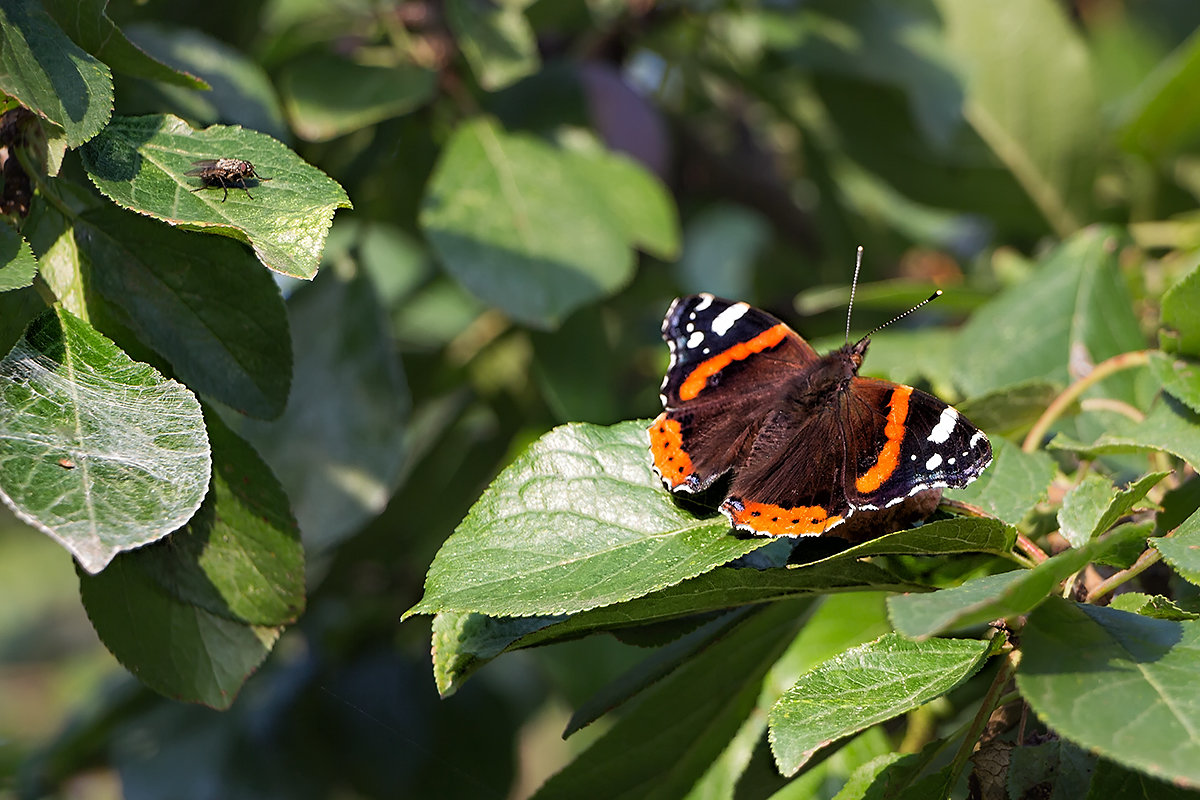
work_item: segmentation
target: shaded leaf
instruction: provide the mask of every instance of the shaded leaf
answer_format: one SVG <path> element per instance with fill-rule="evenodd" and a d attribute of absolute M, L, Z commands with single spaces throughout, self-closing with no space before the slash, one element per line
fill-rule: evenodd
<path fill-rule="evenodd" d="M 574 157 L 526 135 L 508 134 L 489 121 L 480 119 L 461 125 L 444 148 L 423 200 L 420 223 L 446 270 L 476 296 L 522 322 L 551 329 L 574 308 L 614 292 L 632 276 L 633 258 L 628 246 L 625 222 L 580 174 Z"/>
<path fill-rule="evenodd" d="M 1025 452 L 1018 446 L 998 437 L 991 439 L 994 455 L 993 462 L 976 481 L 964 488 L 947 490 L 943 494 L 948 498 L 975 505 L 1009 523 L 1019 523 L 1037 503 L 1046 498 L 1048 489 L 1056 471 L 1055 462 L 1044 451 Z"/>
<path fill-rule="evenodd" d="M 129 558 L 175 600 L 236 622 L 272 626 L 294 622 L 305 607 L 304 555 L 298 529 L 282 487 L 251 447 L 228 429 L 211 411 L 204 416 L 212 444 L 214 468 L 209 493 L 200 509 L 185 526 L 167 538 L 129 554 Z"/>
<path fill-rule="evenodd" d="M 1062 736 L 1122 765 L 1192 788 L 1200 787 L 1200 739 L 1195 722 L 1200 718 L 1200 697 L 1194 689 L 1200 676 L 1200 622 L 1172 622 L 1096 606 L 1075 604 L 1053 597 L 1029 617 L 1022 636 L 1023 658 L 1017 673 L 1017 687 L 1041 720 Z"/>
<path fill-rule="evenodd" d="M 970 640 L 934 640 L 915 643 L 895 634 L 887 634 L 874 642 L 848 650 L 801 676 L 772 709 L 770 715 L 770 742 L 779 770 L 787 776 L 796 773 L 818 749 L 836 740 L 907 712 L 948 691 L 980 668 L 991 650 L 990 642 Z"/>
<path fill-rule="evenodd" d="M 1062 390 L 1062 386 L 1042 380 L 1031 380 L 1015 385 L 996 389 L 956 404 L 957 410 L 981 429 L 1002 436 L 1015 436 L 1029 429 Z"/>
<path fill-rule="evenodd" d="M 1194 34 L 1179 44 L 1175 51 L 1158 63 L 1126 101 L 1122 110 L 1124 118 L 1118 140 L 1125 150 L 1156 160 L 1167 156 L 1172 150 L 1189 143 L 1200 127 L 1200 103 L 1192 89 L 1200 78 L 1200 35 Z"/>
<path fill-rule="evenodd" d="M 1107 530 L 1144 498 L 1148 491 L 1170 473 L 1160 472 L 1144 476 L 1125 490 L 1115 490 L 1108 479 L 1094 474 L 1089 475 L 1078 485 L 1072 488 L 1064 497 L 1057 516 L 1061 534 L 1075 547 L 1080 547 L 1091 539 Z"/>
<path fill-rule="evenodd" d="M 39 266 L 27 241 L 15 230 L 7 225 L 0 225 L 0 292 L 5 292 L 30 286 Z"/>
<path fill-rule="evenodd" d="M 125 32 L 134 44 L 165 64 L 201 77 L 211 85 L 211 90 L 200 92 L 158 82 L 132 80 L 118 81 L 118 92 L 127 116 L 171 112 L 196 124 L 205 125 L 216 123 L 236 124 L 285 140 L 290 134 L 271 78 L 259 63 L 237 49 L 198 30 L 146 23 L 136 23 L 125 27 Z"/>
<path fill-rule="evenodd" d="M 408 385 L 388 336 L 387 321 L 365 274 L 344 281 L 333 271 L 309 285 L 301 285 L 287 300 L 292 351 L 295 358 L 291 392 L 284 413 L 269 423 L 225 413 L 225 421 L 252 444 L 285 486 L 309 552 L 325 549 L 354 532 L 383 509 L 397 484 L 405 457 L 404 433 L 410 406 Z"/>
<path fill-rule="evenodd" d="M 1155 378 L 1162 384 L 1162 389 L 1187 406 L 1194 412 L 1200 412 L 1200 368 L 1194 362 L 1172 357 L 1155 350 L 1150 357 L 1150 366 Z"/>
<path fill-rule="evenodd" d="M 1195 791 L 1181 786 L 1175 786 L 1145 774 L 1140 771 L 1127 769 L 1106 759 L 1097 759 L 1090 789 L 1085 800 L 1107 800 L 1118 797 L 1122 800 L 1195 800 Z"/>
<path fill-rule="evenodd" d="M 1047 800 L 1074 800 L 1083 796 L 1088 791 L 1097 758 L 1064 739 L 1029 745 L 1018 746 L 1011 751 L 1007 780 L 1008 796 L 1020 798 L 1038 797 Z"/>
<path fill-rule="evenodd" d="M 754 707 L 765 672 L 793 638 L 803 618 L 796 603 L 781 603 L 758 612 L 653 688 L 597 742 L 551 779 L 534 796 L 539 799 L 588 796 L 600 785 L 606 798 L 679 798 L 699 779 Z"/>
<path fill-rule="evenodd" d="M 221 239 L 206 239 L 108 206 L 85 213 L 77 221 L 75 238 L 93 267 L 89 272 L 92 287 L 114 306 L 123 324 L 170 362 L 175 372 L 193 389 L 252 416 L 268 419 L 280 415 L 286 403 L 291 382 L 292 353 L 286 311 L 275 282 L 242 245 Z"/>
<path fill-rule="evenodd" d="M 1001 4 L 966 4 L 943 1 L 936 3 L 945 21 L 946 42 L 967 86 L 962 114 L 993 152 L 1004 163 L 1058 234 L 1066 236 L 1090 218 L 1088 202 L 1094 168 L 1094 135 L 1101 123 L 1088 50 L 1062 8 L 1044 0 L 1022 0 Z"/>
<path fill-rule="evenodd" d="M 91 182 L 118 205 L 171 223 L 248 242 L 264 265 L 278 272 L 306 279 L 316 274 L 330 221 L 336 208 L 350 208 L 350 203 L 341 187 L 275 139 L 254 131 L 215 125 L 198 132 L 170 114 L 139 117 L 119 117 L 81 151 Z M 249 160 L 265 182 L 250 181 L 254 198 L 238 187 L 229 192 L 226 201 L 220 188 L 203 189 L 199 178 L 186 176 L 198 160 L 224 158 Z"/>
<path fill-rule="evenodd" d="M 1195 263 L 1187 273 L 1164 293 L 1161 302 L 1161 323 L 1160 340 L 1162 348 L 1169 352 L 1200 356 L 1200 272 L 1200 263 Z"/>
<path fill-rule="evenodd" d="M 474 611 L 493 616 L 524 616 L 571 613 L 629 600 L 699 575 L 766 544 L 767 540 L 731 537 L 726 519 L 698 519 L 676 505 L 651 469 L 644 423 L 634 421 L 605 428 L 583 424 L 564 425 L 543 436 L 498 476 L 436 556 L 427 576 L 424 598 L 405 615 L 446 611 Z"/>
<path fill-rule="evenodd" d="M 280 75 L 280 89 L 291 125 L 299 136 L 310 141 L 325 141 L 409 112 L 428 102 L 434 96 L 436 73 L 407 64 L 390 67 L 359 64 L 330 54 L 314 54 L 291 63 Z"/>
<path fill-rule="evenodd" d="M 108 0 L 42 0 L 56 21 L 78 45 L 115 70 L 148 79 L 166 82 L 191 90 L 210 90 L 209 84 L 189 73 L 175 69 L 159 61 L 132 43 L 107 15 Z"/>
<path fill-rule="evenodd" d="M 685 292 L 707 292 L 726 298 L 746 298 L 751 295 L 755 261 L 769 242 L 771 233 L 768 223 L 759 215 L 741 206 L 716 205 L 698 212 L 689 222 L 684 238 L 683 254 L 674 271 L 680 287 Z"/>
<path fill-rule="evenodd" d="M 219 709 L 229 708 L 245 680 L 265 658 L 278 636 L 278 629 L 253 626 L 227 619 L 170 596 L 132 557 L 122 555 L 97 576 L 81 575 L 80 593 L 89 618 L 105 646 L 143 683 L 160 693 L 177 700 L 200 703 Z"/>
<path fill-rule="evenodd" d="M 19 100 L 25 106 L 63 129 L 68 147 L 77 147 L 95 136 L 109 120 L 113 105 L 112 77 L 108 67 L 85 52 L 69 39 L 38 3 L 21 0 L 4 0 L 0 5 L 0 89 Z"/>
<path fill-rule="evenodd" d="M 924 595 L 910 594 L 889 598 L 888 604 L 893 623 L 898 631 L 913 637 L 929 636 L 1031 611 L 1046 599 L 1060 582 L 1090 563 L 1130 542 L 1146 538 L 1147 528 L 1140 526 L 1124 526 L 1107 535 L 1090 541 L 1082 546 L 1059 553 L 1033 568 L 977 578 L 956 587 Z"/>
<path fill-rule="evenodd" d="M 103 336 L 65 310 L 45 312 L 31 323 L 24 336 L 0 363 L 0 497 L 23 520 L 47 534 L 71 551 L 89 573 L 103 569 L 116 553 L 151 543 L 184 524 L 196 511 L 207 491 L 211 465 L 209 446 L 198 402 L 185 387 L 130 359 Z"/>
<path fill-rule="evenodd" d="M 490 91 L 501 89 L 538 70 L 541 64 L 533 31 L 519 6 L 508 3 L 492 3 L 485 0 L 448 0 L 445 8 L 446 18 L 461 50 L 481 86 Z"/>
<path fill-rule="evenodd" d="M 962 329 L 955 361 L 958 379 L 967 395 L 978 395 L 1034 380 L 1066 385 L 1074 378 L 1069 366 L 1072 360 L 1096 364 L 1109 357 L 1146 346 L 1116 259 L 1121 238 L 1110 229 L 1091 227 L 1070 238 L 1044 258 L 1034 274 L 1004 291 L 977 311 Z M 1133 403 L 1133 376 L 1118 373 L 1085 396 L 1099 393 Z"/>

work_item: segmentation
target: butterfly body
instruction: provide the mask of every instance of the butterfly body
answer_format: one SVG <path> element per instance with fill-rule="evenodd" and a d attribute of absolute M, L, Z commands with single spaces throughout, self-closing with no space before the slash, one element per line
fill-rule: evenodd
<path fill-rule="evenodd" d="M 662 330 L 672 355 L 661 393 L 664 410 L 649 429 L 654 467 L 668 489 L 679 494 L 704 491 L 728 474 L 730 485 L 720 508 L 735 527 L 755 534 L 793 536 L 832 535 L 857 541 L 891 531 L 933 512 L 943 488 L 965 486 L 991 463 L 991 448 L 986 436 L 947 404 L 913 387 L 858 376 L 870 339 L 864 339 L 820 356 L 785 323 L 752 306 L 701 294 L 676 299 L 667 313 Z"/>

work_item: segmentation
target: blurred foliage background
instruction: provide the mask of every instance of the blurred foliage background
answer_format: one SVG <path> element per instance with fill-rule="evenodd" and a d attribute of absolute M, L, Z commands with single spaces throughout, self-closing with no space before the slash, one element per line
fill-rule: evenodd
<path fill-rule="evenodd" d="M 79 603 L 77 578 L 67 553 L 6 515 L 0 521 L 0 775 L 0 795 L 98 798 L 525 797 L 605 727 L 600 723 L 565 742 L 559 736 L 572 708 L 643 655 L 639 648 L 606 636 L 509 654 L 448 699 L 439 700 L 430 675 L 428 621 L 396 622 L 420 598 L 424 569 L 492 477 L 532 439 L 563 421 L 612 422 L 655 415 L 666 353 L 659 336 L 660 317 L 675 294 L 704 290 L 751 301 L 789 320 L 808 338 L 839 337 L 855 246 L 867 249 L 854 329 L 862 332 L 939 285 L 948 294 L 910 325 L 959 321 L 993 292 L 1026 276 L 1037 253 L 1091 223 L 1120 225 L 1154 259 L 1133 263 L 1126 277 L 1135 297 L 1161 290 L 1200 241 L 1200 38 L 1200 6 L 1188 0 L 835 1 L 607 0 L 366 0 L 173 3 L 116 1 L 107 13 L 146 52 L 209 81 L 208 93 L 116 75 L 116 114 L 174 113 L 196 125 L 237 124 L 276 136 L 344 186 L 355 207 L 335 217 L 320 274 L 311 285 L 286 284 L 297 364 L 293 395 L 304 403 L 260 435 L 277 443 L 270 461 L 291 493 L 309 553 L 309 606 L 226 713 L 172 702 L 135 683 L 100 645 Z M 453 137 L 472 121 L 527 143 L 522 181 L 551 187 L 562 153 L 622 152 L 640 167 L 626 181 L 574 189 L 572 211 L 594 194 L 642 214 L 638 235 L 614 238 L 577 217 L 557 221 L 556 246 L 579 255 L 577 276 L 518 271 L 500 287 L 454 245 L 455 225 L 505 233 L 505 218 L 486 203 L 465 220 L 438 217 L 473 189 L 469 159 L 442 173 Z M 949 352 L 925 350 L 911 328 L 881 335 L 865 372 L 931 383 L 951 401 L 957 394 Z M 538 305 L 539 282 L 564 281 L 568 301 Z M 651 175 L 669 192 L 668 215 L 654 218 L 654 188 Z M 311 448 L 336 448 L 337 456 L 313 475 Z"/>

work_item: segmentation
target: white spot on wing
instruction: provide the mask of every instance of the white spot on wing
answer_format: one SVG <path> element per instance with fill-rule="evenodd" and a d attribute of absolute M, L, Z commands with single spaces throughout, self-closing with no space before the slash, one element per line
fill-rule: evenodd
<path fill-rule="evenodd" d="M 723 311 L 713 320 L 712 329 L 718 336 L 724 336 L 733 325 L 748 312 L 750 307 L 745 302 L 739 302 L 729 307 Z"/>
<path fill-rule="evenodd" d="M 702 311 L 708 308 L 712 303 L 714 299 L 713 295 L 705 293 L 700 295 L 701 299 L 701 302 L 695 306 L 694 311 Z"/>
<path fill-rule="evenodd" d="M 986 439 L 985 434 L 981 431 L 977 431 L 970 440 L 969 445 L 971 449 L 975 448 L 980 441 Z"/>
<path fill-rule="evenodd" d="M 704 333 L 701 331 L 694 331 L 687 340 L 687 348 L 695 348 L 701 344 L 704 339 Z"/>
<path fill-rule="evenodd" d="M 948 439 L 955 427 L 958 416 L 957 411 L 951 407 L 947 407 L 942 413 L 938 422 L 932 430 L 927 438 L 928 441 L 939 444 L 944 443 Z"/>
<path fill-rule="evenodd" d="M 932 471 L 938 468 L 941 464 L 943 459 L 940 454 L 935 453 L 926 461 L 925 466 L 926 470 Z"/>

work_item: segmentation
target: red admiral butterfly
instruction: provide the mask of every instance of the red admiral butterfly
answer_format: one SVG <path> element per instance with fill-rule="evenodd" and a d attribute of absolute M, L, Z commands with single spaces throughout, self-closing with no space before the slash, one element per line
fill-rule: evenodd
<path fill-rule="evenodd" d="M 661 330 L 672 354 L 660 395 L 665 410 L 649 428 L 654 469 L 672 492 L 694 493 L 707 489 L 718 477 L 732 471 L 732 481 L 720 509 L 737 529 L 772 536 L 830 535 L 858 541 L 897 530 L 929 515 L 937 507 L 942 488 L 967 486 L 992 462 L 988 437 L 943 401 L 910 386 L 856 376 L 869 345 L 869 334 L 853 344 L 848 344 L 822 357 L 782 321 L 745 303 L 699 294 L 676 299 L 668 311 Z"/>

